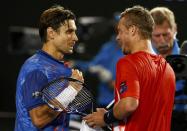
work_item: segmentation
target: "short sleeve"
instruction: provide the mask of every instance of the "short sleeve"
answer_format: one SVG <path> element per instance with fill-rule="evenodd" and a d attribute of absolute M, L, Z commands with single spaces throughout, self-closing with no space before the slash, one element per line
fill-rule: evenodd
<path fill-rule="evenodd" d="M 25 81 L 23 85 L 23 96 L 24 100 L 23 100 L 27 110 L 30 110 L 40 105 L 44 104 L 44 102 L 40 96 L 39 97 L 35 97 L 34 98 L 33 93 L 38 92 L 40 92 L 42 90 L 43 86 L 47 84 L 48 81 L 46 76 L 40 71 L 36 71 L 38 70 L 30 72 L 27 76 L 26 75 Z"/>
<path fill-rule="evenodd" d="M 139 99 L 140 95 L 140 89 L 138 77 L 136 69 L 133 65 L 132 62 L 129 61 L 124 59 L 120 59 L 117 64 L 117 74 L 116 85 L 120 96 L 120 100 L 122 98 L 129 97 L 133 97 Z"/>

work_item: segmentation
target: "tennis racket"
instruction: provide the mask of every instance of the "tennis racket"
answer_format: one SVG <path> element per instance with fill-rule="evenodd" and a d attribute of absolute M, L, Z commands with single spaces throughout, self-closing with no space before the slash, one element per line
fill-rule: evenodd
<path fill-rule="evenodd" d="M 35 92 L 31 95 L 34 97 L 41 97 L 48 105 L 50 107 L 54 110 L 56 111 L 69 113 L 72 114 L 78 114 L 82 116 L 88 115 L 84 112 L 84 111 L 89 108 L 93 108 L 93 96 L 90 91 L 86 88 L 86 85 L 82 82 L 78 80 L 72 78 L 66 77 L 62 77 L 52 81 L 45 86 L 43 88 L 40 92 Z M 81 90 L 80 91 L 76 91 L 71 85 L 81 86 Z"/>

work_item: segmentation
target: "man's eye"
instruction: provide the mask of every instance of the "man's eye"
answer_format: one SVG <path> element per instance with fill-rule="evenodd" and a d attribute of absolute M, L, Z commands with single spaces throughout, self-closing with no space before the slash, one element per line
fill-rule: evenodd
<path fill-rule="evenodd" d="M 75 31 L 71 29 L 70 29 L 66 31 L 66 33 L 70 34 Z"/>
<path fill-rule="evenodd" d="M 153 34 L 153 36 L 157 37 L 164 36 L 162 37 L 166 37 L 170 34 L 166 33 L 161 33 L 163 34 Z"/>
<path fill-rule="evenodd" d="M 169 35 L 168 33 L 163 33 L 162 35 L 165 37 Z"/>
<path fill-rule="evenodd" d="M 162 35 L 158 34 L 153 36 L 157 37 L 160 37 Z"/>

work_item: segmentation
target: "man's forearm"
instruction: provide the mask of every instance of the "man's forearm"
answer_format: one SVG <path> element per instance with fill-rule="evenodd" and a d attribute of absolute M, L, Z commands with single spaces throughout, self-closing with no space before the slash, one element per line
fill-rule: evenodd
<path fill-rule="evenodd" d="M 134 98 L 128 97 L 126 98 L 121 99 L 118 103 L 114 104 L 116 105 L 112 108 L 114 109 L 109 110 L 108 112 L 104 114 L 104 120 L 106 124 L 109 124 L 122 120 L 130 115 L 131 115 L 131 113 L 135 111 L 138 106 L 138 100 Z"/>
<path fill-rule="evenodd" d="M 29 112 L 32 120 L 33 124 L 39 128 L 42 128 L 55 119 L 60 113 L 60 112 L 55 111 L 51 109 L 51 108 L 46 105 L 42 105 L 42 106 L 37 107 L 33 109 Z"/>
<path fill-rule="evenodd" d="M 129 116 L 130 115 L 137 109 L 138 105 L 138 100 L 132 97 L 127 97 L 122 99 L 116 104 L 115 105 L 113 111 L 115 118 L 117 118 L 119 120 L 123 120 L 124 118 Z"/>

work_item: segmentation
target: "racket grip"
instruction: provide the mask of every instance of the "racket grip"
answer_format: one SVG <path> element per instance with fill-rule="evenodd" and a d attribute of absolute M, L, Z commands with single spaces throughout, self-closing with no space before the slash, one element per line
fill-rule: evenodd
<path fill-rule="evenodd" d="M 87 114 L 82 112 L 78 112 L 75 114 L 81 115 L 83 117 L 89 115 Z"/>
<path fill-rule="evenodd" d="M 106 109 L 108 109 L 114 105 L 115 100 L 113 99 L 106 107 Z"/>

